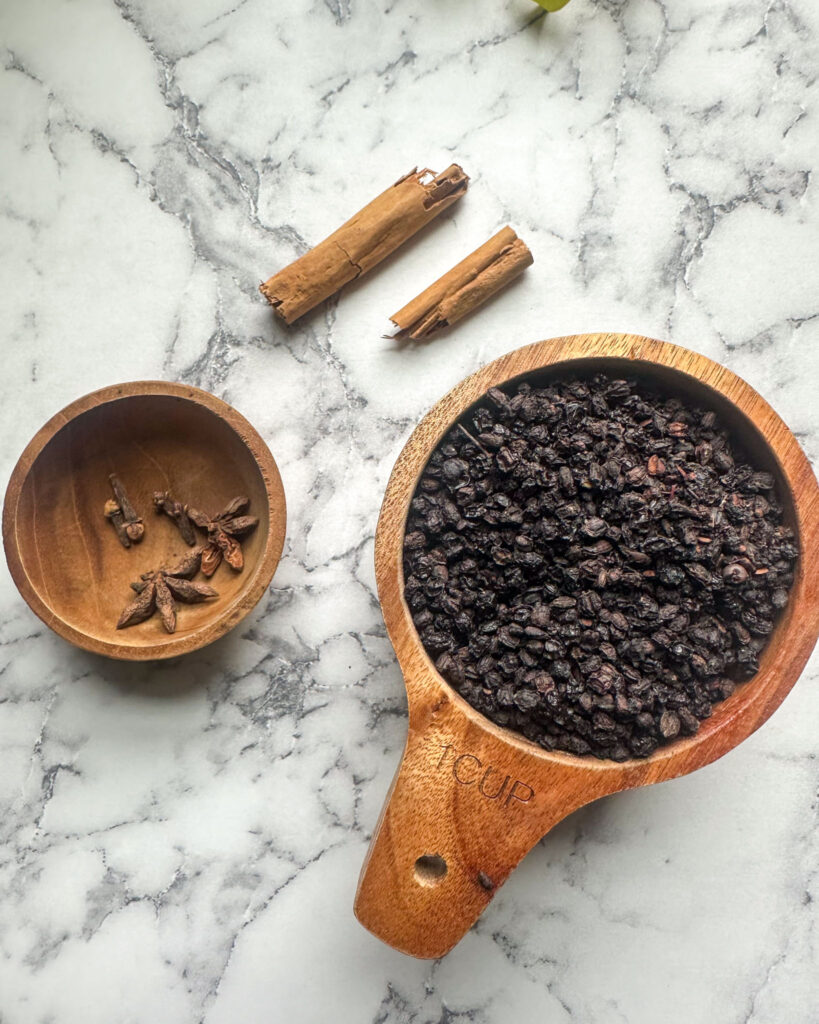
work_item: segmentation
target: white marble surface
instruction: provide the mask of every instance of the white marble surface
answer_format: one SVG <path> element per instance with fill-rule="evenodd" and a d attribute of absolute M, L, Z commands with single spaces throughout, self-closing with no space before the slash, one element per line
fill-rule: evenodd
<path fill-rule="evenodd" d="M 547 17 L 527 0 L 4 0 L 0 7 L 0 245 L 3 372 L 0 382 L 0 471 L 4 482 L 30 435 L 55 411 L 84 392 L 121 380 L 162 377 L 202 385 L 239 407 L 267 438 L 283 472 L 290 513 L 286 552 L 269 595 L 235 633 L 192 657 L 156 667 L 117 664 L 71 649 L 34 618 L 0 569 L 0 1021 L 5 1024 L 266 1024 L 270 1022 L 688 1024 L 816 1024 L 819 1002 L 818 666 L 816 660 L 776 716 L 738 751 L 692 777 L 597 803 L 564 822 L 533 851 L 462 944 L 439 963 L 416 962 L 384 947 L 357 925 L 350 911 L 358 870 L 405 737 L 405 697 L 374 594 L 372 536 L 389 468 L 418 417 L 468 370 L 526 341 L 590 329 L 633 330 L 683 343 L 732 366 L 775 404 L 814 459 L 819 453 L 818 152 L 819 128 L 819 8 L 813 0 L 579 0 Z M 256 285 L 417 162 L 440 169 L 456 158 L 474 178 L 468 196 L 403 254 L 289 331 L 274 323 Z M 381 338 L 390 312 L 507 221 L 532 245 L 535 267 L 479 315 L 427 347 L 399 349 Z"/>

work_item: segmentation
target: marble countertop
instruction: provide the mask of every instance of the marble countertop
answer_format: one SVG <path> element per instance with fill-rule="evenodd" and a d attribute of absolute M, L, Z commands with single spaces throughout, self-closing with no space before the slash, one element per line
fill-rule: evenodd
<path fill-rule="evenodd" d="M 71 648 L 37 620 L 0 569 L 0 1021 L 4 1024 L 244 1024 L 276 1022 L 686 1024 L 815 1024 L 819 995 L 818 667 L 816 659 L 773 720 L 728 757 L 690 777 L 598 802 L 563 822 L 534 849 L 457 949 L 439 962 L 418 962 L 382 946 L 352 917 L 357 874 L 405 739 L 404 690 L 374 592 L 373 531 L 390 467 L 420 415 L 464 375 L 508 349 L 543 337 L 605 328 L 671 339 L 730 365 L 774 404 L 814 460 L 819 454 L 819 196 L 814 172 L 819 134 L 819 9 L 813 0 L 576 0 L 552 16 L 525 0 L 207 0 L 5 0 L 0 6 L 0 246 L 3 372 L 0 384 L 0 483 L 38 427 L 66 403 L 95 388 L 124 380 L 161 377 L 202 386 L 238 407 L 267 439 L 281 469 L 289 504 L 288 542 L 271 590 L 238 630 L 197 654 L 162 665 L 118 664 Z M 469 194 L 399 255 L 289 330 L 275 322 L 256 286 L 417 163 L 439 169 L 456 159 L 473 178 Z M 383 338 L 389 313 L 507 222 L 531 245 L 535 266 L 480 313 L 428 346 L 400 348 Z"/>

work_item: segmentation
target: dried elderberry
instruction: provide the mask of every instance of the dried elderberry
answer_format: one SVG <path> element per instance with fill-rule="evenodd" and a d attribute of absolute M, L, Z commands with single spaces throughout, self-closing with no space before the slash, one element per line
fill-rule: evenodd
<path fill-rule="evenodd" d="M 405 595 L 421 640 L 443 676 L 481 713 L 546 748 L 618 760 L 649 755 L 661 745 L 695 733 L 714 706 L 756 673 L 766 640 L 787 600 L 798 552 L 793 532 L 785 525 L 772 474 L 746 463 L 712 410 L 690 407 L 643 384 L 602 375 L 538 385 L 525 381 L 490 390 L 447 434 L 429 460 L 412 499 L 404 540 Z"/>

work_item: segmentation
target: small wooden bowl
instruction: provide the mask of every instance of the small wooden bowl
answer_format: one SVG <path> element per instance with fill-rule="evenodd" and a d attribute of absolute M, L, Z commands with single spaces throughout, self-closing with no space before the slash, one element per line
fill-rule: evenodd
<path fill-rule="evenodd" d="M 744 381 L 720 365 L 678 346 L 631 335 L 603 334 L 568 337 L 541 342 L 505 355 L 465 380 L 440 401 L 420 423 L 397 460 L 386 491 L 376 534 L 375 558 L 378 589 L 387 628 L 405 678 L 409 707 L 409 732 L 404 754 L 362 870 L 354 909 L 361 923 L 384 941 L 413 956 L 432 958 L 446 953 L 464 935 L 523 856 L 549 829 L 571 812 L 601 796 L 683 775 L 715 760 L 749 736 L 773 713 L 799 676 L 819 634 L 819 489 L 810 465 L 792 434 L 770 406 Z M 645 378 L 682 396 L 715 409 L 760 466 L 776 474 L 788 521 L 798 532 L 800 552 L 792 594 L 765 650 L 757 676 L 720 704 L 695 736 L 680 739 L 644 759 L 619 763 L 547 752 L 514 733 L 497 727 L 466 703 L 438 674 L 420 642 L 403 595 L 403 536 L 409 504 L 428 458 L 450 426 L 490 388 L 532 371 L 555 377 L 599 370 Z"/>
<path fill-rule="evenodd" d="M 3 511 L 3 540 L 11 575 L 30 608 L 63 638 L 84 649 L 118 659 L 135 660 L 163 659 L 194 651 L 228 632 L 253 608 L 268 587 L 283 549 L 286 516 L 284 492 L 276 463 L 261 437 L 239 412 L 207 392 L 181 384 L 149 381 L 111 386 L 78 399 L 48 421 L 24 450 L 10 478 Z M 158 617 L 119 631 L 115 628 L 120 611 L 134 596 L 129 586 L 141 573 L 177 561 L 189 551 L 169 517 L 155 513 L 152 497 L 155 490 L 169 490 L 174 497 L 215 515 L 234 497 L 243 493 L 251 499 L 250 513 L 259 517 L 259 527 L 243 541 L 244 569 L 237 574 L 223 563 L 211 580 L 220 597 L 198 605 L 179 604 L 177 632 L 168 635 Z M 112 493 L 108 476 L 117 473 L 145 526 L 144 540 L 125 550 L 102 511 Z"/>

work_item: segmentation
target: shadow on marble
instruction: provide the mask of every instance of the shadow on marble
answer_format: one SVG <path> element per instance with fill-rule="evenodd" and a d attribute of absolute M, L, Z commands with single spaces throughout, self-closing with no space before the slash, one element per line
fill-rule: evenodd
<path fill-rule="evenodd" d="M 243 640 L 242 633 L 235 631 L 190 654 L 163 661 L 135 662 L 119 661 L 87 652 L 77 651 L 80 675 L 85 675 L 90 684 L 108 692 L 115 690 L 123 696 L 133 697 L 141 695 L 152 700 L 160 699 L 170 701 L 186 698 L 193 690 L 207 690 L 210 685 L 221 684 L 241 674 L 229 666 L 240 663 L 238 649 Z M 82 672 L 84 661 L 86 665 L 86 672 Z"/>

